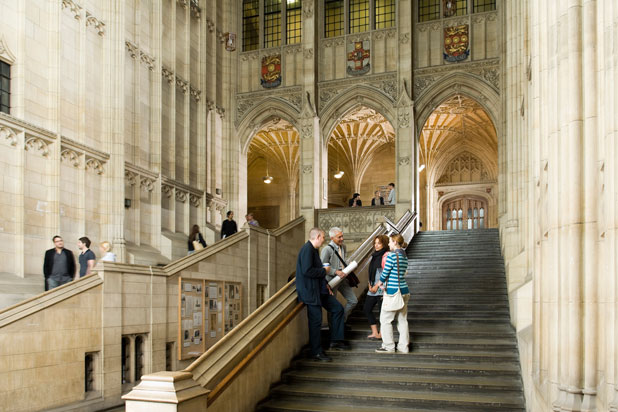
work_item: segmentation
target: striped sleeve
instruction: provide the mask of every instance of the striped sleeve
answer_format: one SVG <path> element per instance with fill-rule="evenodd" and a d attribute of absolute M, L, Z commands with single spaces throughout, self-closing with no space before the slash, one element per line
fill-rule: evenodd
<path fill-rule="evenodd" d="M 389 252 L 387 255 L 386 262 L 384 266 L 384 268 L 380 277 L 380 282 L 385 283 L 389 275 L 393 269 L 393 253 Z"/>

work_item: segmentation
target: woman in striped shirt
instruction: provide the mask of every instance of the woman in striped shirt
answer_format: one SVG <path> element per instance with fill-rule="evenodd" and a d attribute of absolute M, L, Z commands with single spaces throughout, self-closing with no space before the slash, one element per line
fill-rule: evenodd
<path fill-rule="evenodd" d="M 409 332 L 407 316 L 407 306 L 410 296 L 409 288 L 406 282 L 405 277 L 408 265 L 408 260 L 405 251 L 407 245 L 400 234 L 395 234 L 390 236 L 389 247 L 391 251 L 387 256 L 385 265 L 380 278 L 381 287 L 388 294 L 395 294 L 399 288 L 404 301 L 404 305 L 400 310 L 394 311 L 388 311 L 382 308 L 380 318 L 382 339 L 383 341 L 382 346 L 375 351 L 378 353 L 394 353 L 395 351 L 392 322 L 396 319 L 400 337 L 397 346 L 397 351 L 401 353 L 409 353 Z"/>

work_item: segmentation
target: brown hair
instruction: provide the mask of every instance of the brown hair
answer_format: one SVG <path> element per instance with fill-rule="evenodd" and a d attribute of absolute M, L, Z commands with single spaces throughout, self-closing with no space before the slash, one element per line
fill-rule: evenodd
<path fill-rule="evenodd" d="M 189 235 L 189 240 L 191 241 L 195 240 L 195 236 L 199 233 L 199 225 L 195 224 L 194 224 Z"/>
<path fill-rule="evenodd" d="M 407 247 L 407 243 L 405 242 L 403 236 L 402 238 L 401 234 L 394 234 L 389 237 L 394 241 L 400 246 L 405 249 Z"/>
<path fill-rule="evenodd" d="M 374 238 L 374 244 L 376 239 L 379 240 L 383 247 L 383 248 L 387 248 L 388 246 L 389 241 L 388 236 L 384 235 L 379 235 Z"/>
<path fill-rule="evenodd" d="M 78 239 L 81 242 L 88 248 L 90 247 L 91 242 L 88 237 L 82 237 Z"/>

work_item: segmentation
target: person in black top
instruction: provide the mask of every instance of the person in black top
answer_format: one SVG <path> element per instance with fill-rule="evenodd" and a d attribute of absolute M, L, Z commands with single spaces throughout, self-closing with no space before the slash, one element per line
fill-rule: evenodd
<path fill-rule="evenodd" d="M 82 237 L 78 239 L 77 246 L 81 252 L 78 258 L 80 266 L 79 275 L 80 278 L 91 274 L 92 269 L 94 266 L 96 261 L 96 257 L 94 253 L 89 249 L 91 242 L 88 237 Z"/>
<path fill-rule="evenodd" d="M 384 205 L 384 198 L 380 195 L 380 191 L 375 191 L 374 196 L 372 199 L 371 205 L 373 206 L 377 206 Z"/>
<path fill-rule="evenodd" d="M 383 266 L 384 256 L 389 250 L 388 244 L 390 239 L 385 235 L 379 235 L 374 238 L 374 250 L 369 267 L 368 276 L 368 290 L 363 310 L 368 319 L 372 333 L 366 337 L 381 340 L 381 335 L 378 331 L 378 327 L 376 318 L 373 313 L 374 306 L 381 301 L 383 292 L 378 286 Z"/>
<path fill-rule="evenodd" d="M 231 210 L 227 212 L 227 219 L 223 221 L 221 229 L 221 239 L 227 238 L 228 237 L 236 233 L 237 233 L 237 225 L 235 221 L 233 220 L 234 214 Z"/>
<path fill-rule="evenodd" d="M 349 200 L 349 207 L 360 207 L 362 206 L 362 202 L 360 198 L 360 194 L 358 193 L 354 193 L 352 199 Z"/>
<path fill-rule="evenodd" d="M 330 362 L 332 359 L 323 352 L 321 342 L 322 306 L 331 314 L 330 332 L 331 336 L 331 349 L 341 350 L 347 348 L 344 339 L 344 324 L 343 320 L 344 310 L 342 305 L 337 301 L 325 280 L 326 275 L 331 267 L 324 268 L 317 249 L 324 243 L 324 232 L 316 227 L 310 230 L 310 239 L 301 248 L 297 259 L 296 274 L 296 285 L 299 301 L 306 303 L 309 331 L 311 353 L 313 360 Z"/>
<path fill-rule="evenodd" d="M 199 225 L 195 224 L 194 224 L 192 228 L 191 232 L 188 238 L 188 254 L 191 254 L 195 252 L 195 248 L 193 242 L 193 241 L 197 241 L 201 244 L 204 249 L 207 245 L 200 231 Z"/>
<path fill-rule="evenodd" d="M 45 291 L 55 288 L 69 282 L 74 278 L 76 271 L 75 259 L 72 251 L 64 248 L 63 238 L 57 235 L 53 237 L 54 248 L 47 250 L 45 254 L 43 271 L 45 280 Z"/>

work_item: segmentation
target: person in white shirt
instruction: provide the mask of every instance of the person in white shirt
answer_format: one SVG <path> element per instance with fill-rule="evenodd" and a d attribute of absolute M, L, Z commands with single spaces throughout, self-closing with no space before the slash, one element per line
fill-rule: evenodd
<path fill-rule="evenodd" d="M 111 243 L 107 241 L 104 241 L 100 243 L 99 248 L 103 256 L 100 261 L 116 262 L 116 255 L 110 251 L 113 249 Z"/>
<path fill-rule="evenodd" d="M 389 205 L 393 205 L 396 203 L 395 184 L 393 183 L 389 183 L 388 186 L 390 190 L 388 197 L 388 203 Z"/>

